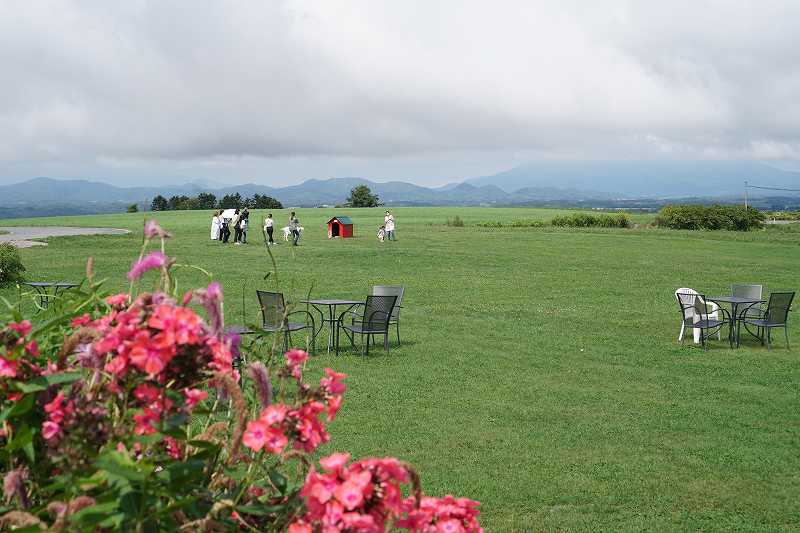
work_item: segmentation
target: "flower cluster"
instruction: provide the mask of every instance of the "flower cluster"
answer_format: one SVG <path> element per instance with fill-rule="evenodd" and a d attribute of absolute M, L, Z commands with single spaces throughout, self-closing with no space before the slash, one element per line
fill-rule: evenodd
<path fill-rule="evenodd" d="M 291 440 L 293 448 L 310 453 L 330 438 L 320 417 L 325 412 L 328 423 L 334 420 L 342 402 L 342 396 L 346 388 L 342 380 L 347 376 L 326 368 L 325 375 L 320 381 L 320 387 L 310 388 L 301 381 L 301 366 L 308 360 L 308 353 L 295 349 L 286 353 L 286 364 L 280 375 L 290 375 L 298 381 L 298 395 L 293 405 L 278 403 L 272 404 L 263 409 L 258 419 L 248 423 L 243 440 L 244 445 L 257 452 L 263 450 L 273 454 L 281 454 Z"/>
<path fill-rule="evenodd" d="M 409 471 L 395 458 L 359 460 L 347 466 L 351 455 L 344 453 L 337 453 L 319 460 L 325 473 L 320 473 L 313 469 L 308 474 L 300 494 L 304 500 L 306 512 L 290 526 L 290 533 L 310 533 L 319 529 L 332 532 L 347 531 L 357 531 L 365 533 L 383 532 L 388 521 L 400 515 L 403 509 L 401 486 L 410 481 Z"/>
<path fill-rule="evenodd" d="M 406 499 L 403 503 L 404 510 L 407 514 L 395 525 L 415 533 L 483 533 L 477 518 L 480 513 L 477 509 L 479 502 L 466 498 L 458 498 L 448 495 L 443 498 L 427 497 L 422 497 L 418 507 L 416 499 L 412 497 Z"/>
<path fill-rule="evenodd" d="M 37 342 L 29 337 L 32 330 L 32 326 L 29 320 L 24 320 L 18 323 L 13 321 L 0 331 L 0 378 L 23 378 L 30 377 L 30 373 L 39 374 L 39 369 L 29 363 L 27 357 L 39 357 L 39 350 Z"/>

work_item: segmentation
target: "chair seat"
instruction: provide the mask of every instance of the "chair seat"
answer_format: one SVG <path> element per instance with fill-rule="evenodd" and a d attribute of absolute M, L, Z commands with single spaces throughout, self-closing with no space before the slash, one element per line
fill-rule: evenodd
<path fill-rule="evenodd" d="M 300 323 L 294 323 L 290 322 L 283 327 L 277 327 L 265 325 L 262 326 L 262 330 L 270 332 L 283 331 L 289 331 L 289 332 L 301 330 L 311 326 L 306 324 Z"/>
<path fill-rule="evenodd" d="M 354 333 L 365 334 L 382 334 L 386 333 L 386 329 L 378 329 L 365 327 L 362 323 L 357 323 L 350 325 L 343 325 L 341 327 Z"/>
<path fill-rule="evenodd" d="M 749 319 L 745 318 L 744 321 L 747 324 L 754 325 L 758 327 L 784 327 L 786 323 L 771 323 L 766 320 L 762 319 Z"/>
<path fill-rule="evenodd" d="M 709 329 L 719 327 L 728 323 L 727 321 L 723 320 L 712 319 L 706 318 L 697 321 L 693 321 L 688 318 L 684 323 L 686 327 L 705 329 Z"/>

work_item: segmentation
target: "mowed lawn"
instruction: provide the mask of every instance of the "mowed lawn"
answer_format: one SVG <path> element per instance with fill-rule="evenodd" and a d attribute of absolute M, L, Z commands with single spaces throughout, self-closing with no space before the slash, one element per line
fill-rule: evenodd
<path fill-rule="evenodd" d="M 557 210 L 456 208 L 396 208 L 398 242 L 380 244 L 374 236 L 384 211 L 307 209 L 297 211 L 305 232 L 300 247 L 274 246 L 280 284 L 288 299 L 298 301 L 310 290 L 315 297 L 364 297 L 372 284 L 403 284 L 406 288 L 399 348 L 393 343 L 389 356 L 376 349 L 367 360 L 353 353 L 327 356 L 321 342 L 311 364 L 314 372 L 326 366 L 348 373 L 348 390 L 340 416 L 331 427 L 333 442 L 322 451 L 349 450 L 356 456 L 393 455 L 418 465 L 427 493 L 470 496 L 482 502 L 482 522 L 487 531 L 579 530 L 770 531 L 800 529 L 800 313 L 795 312 L 790 329 L 791 350 L 785 350 L 780 331 L 771 352 L 749 340 L 737 351 L 716 340 L 708 350 L 678 344 L 679 315 L 672 291 L 687 286 L 711 294 L 727 294 L 731 283 L 763 282 L 766 290 L 800 289 L 800 233 L 789 229 L 740 234 L 676 232 L 643 228 L 628 230 L 564 230 L 549 228 L 480 229 L 477 222 L 553 218 Z M 209 240 L 210 213 L 180 212 L 157 214 L 158 221 L 175 234 L 167 250 L 182 263 L 203 267 L 225 286 L 227 322 L 257 321 L 256 288 L 274 288 L 273 278 L 262 279 L 271 268 L 257 223 L 265 212 L 252 212 L 249 246 L 224 246 Z M 126 289 L 125 274 L 139 248 L 142 214 L 4 221 L 1 225 L 34 223 L 121 227 L 139 232 L 128 236 L 51 238 L 49 247 L 21 250 L 31 280 L 81 280 L 87 256 L 93 256 L 96 273 L 115 289 Z M 336 213 L 353 217 L 357 239 L 328 241 L 324 222 Z M 207 283 L 202 272 L 183 268 L 177 272 L 182 289 Z M 446 227 L 444 221 L 459 214 L 467 227 Z M 274 213 L 279 227 L 289 218 L 286 210 Z"/>

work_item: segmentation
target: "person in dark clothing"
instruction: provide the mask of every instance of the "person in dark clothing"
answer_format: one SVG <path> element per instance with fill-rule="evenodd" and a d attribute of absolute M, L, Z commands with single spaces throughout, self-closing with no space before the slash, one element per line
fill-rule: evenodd
<path fill-rule="evenodd" d="M 240 242 L 243 244 L 247 244 L 247 230 L 249 223 L 249 210 L 245 207 L 241 214 L 239 223 L 240 229 Z"/>
<path fill-rule="evenodd" d="M 228 243 L 231 234 L 230 227 L 230 219 L 223 219 L 221 227 L 220 236 L 220 240 L 224 243 Z"/>
<path fill-rule="evenodd" d="M 274 221 L 272 217 L 272 213 L 269 213 L 264 221 L 264 229 L 268 237 L 268 245 L 274 245 L 275 243 L 273 239 Z"/>
<path fill-rule="evenodd" d="M 296 216 L 294 210 L 291 214 L 289 222 L 289 226 L 292 236 L 293 242 L 293 246 L 298 246 L 300 235 L 300 228 L 299 230 L 300 225 L 299 221 Z"/>
<path fill-rule="evenodd" d="M 232 218 L 231 223 L 233 227 L 234 233 L 234 244 L 239 244 L 241 239 L 241 235 L 240 220 L 241 217 L 239 209 L 236 209 L 234 213 L 234 217 Z"/>

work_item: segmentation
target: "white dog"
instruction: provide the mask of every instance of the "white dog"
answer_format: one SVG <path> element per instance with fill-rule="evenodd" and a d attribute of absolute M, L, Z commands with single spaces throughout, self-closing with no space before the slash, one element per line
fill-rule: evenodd
<path fill-rule="evenodd" d="M 291 234 L 291 229 L 287 226 L 282 228 L 283 235 L 284 241 L 288 242 L 290 234 Z M 299 225 L 298 229 L 301 235 L 304 229 L 304 227 Z"/>

